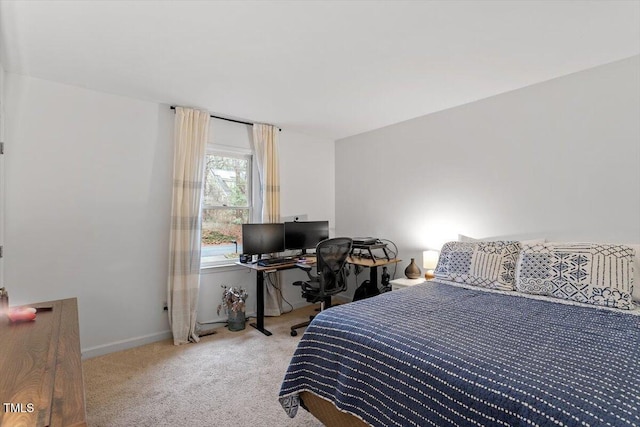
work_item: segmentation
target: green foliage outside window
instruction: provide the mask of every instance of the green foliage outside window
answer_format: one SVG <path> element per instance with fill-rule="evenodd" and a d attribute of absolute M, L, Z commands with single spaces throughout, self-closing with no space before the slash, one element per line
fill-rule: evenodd
<path fill-rule="evenodd" d="M 249 222 L 250 208 L 249 198 L 250 174 L 250 158 L 246 156 L 233 156 L 213 154 L 208 154 L 206 161 L 202 224 L 202 245 L 217 245 L 228 244 L 236 242 L 240 245 L 242 240 L 241 225 Z"/>

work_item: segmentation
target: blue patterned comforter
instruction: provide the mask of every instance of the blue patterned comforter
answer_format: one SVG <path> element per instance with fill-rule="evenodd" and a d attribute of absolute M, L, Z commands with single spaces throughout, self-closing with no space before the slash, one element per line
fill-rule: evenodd
<path fill-rule="evenodd" d="M 305 332 L 291 361 L 280 390 L 280 402 L 290 417 L 295 416 L 299 405 L 298 392 L 309 391 L 332 402 L 340 409 L 355 415 L 373 426 L 530 426 L 534 425 L 587 426 L 640 426 L 640 317 L 607 310 L 566 305 L 463 288 L 431 282 L 329 309 L 319 314 Z"/>

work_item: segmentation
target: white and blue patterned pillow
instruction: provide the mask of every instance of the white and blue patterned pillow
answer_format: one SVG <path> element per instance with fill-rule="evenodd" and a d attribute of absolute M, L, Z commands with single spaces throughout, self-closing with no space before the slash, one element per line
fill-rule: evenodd
<path fill-rule="evenodd" d="M 536 245 L 524 245 L 517 263 L 516 280 L 516 289 L 525 293 L 550 296 L 558 298 L 592 304 L 625 309 L 634 309 L 632 299 L 634 268 L 634 250 L 628 246 L 615 244 L 579 243 L 545 243 Z"/>
<path fill-rule="evenodd" d="M 436 278 L 493 289 L 506 290 L 514 290 L 515 268 L 520 248 L 520 243 L 516 241 L 503 241 L 481 242 L 449 242 L 443 245 L 437 267 L 434 272 Z"/>

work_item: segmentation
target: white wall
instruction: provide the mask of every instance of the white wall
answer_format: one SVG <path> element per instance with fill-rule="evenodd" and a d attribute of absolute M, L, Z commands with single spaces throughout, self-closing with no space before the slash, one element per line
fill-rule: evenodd
<path fill-rule="evenodd" d="M 166 299 L 166 285 L 173 146 L 173 113 L 167 106 L 8 73 L 5 84 L 7 109 L 6 121 L 7 135 L 6 180 L 5 281 L 12 305 L 78 296 L 82 350 L 85 358 L 169 336 L 166 312 L 161 309 Z M 283 184 L 282 215 L 305 213 L 312 219 L 327 219 L 334 223 L 334 142 L 283 131 L 281 135 L 281 176 L 283 180 L 299 175 L 299 165 L 293 161 L 299 152 L 307 153 L 319 163 L 311 161 L 305 169 L 306 192 L 292 194 L 300 189 L 296 183 Z M 246 285 L 249 289 L 255 307 L 255 275 L 241 268 L 204 271 L 202 281 L 198 321 L 220 320 L 215 311 L 221 296 L 221 284 Z M 284 294 L 296 307 L 304 304 L 298 290 L 285 281 Z M 285 278 L 298 277 L 299 272 L 289 272 Z M 321 185 L 316 185 L 318 177 L 326 173 Z M 225 133 L 218 128 L 222 141 Z M 327 202 L 318 201 L 317 194 Z"/>
<path fill-rule="evenodd" d="M 329 220 L 330 235 L 335 236 L 335 147 L 333 141 L 322 138 L 313 137 L 283 130 L 280 139 L 280 150 L 281 212 L 283 217 L 301 214 L 308 214 L 308 220 Z"/>
<path fill-rule="evenodd" d="M 445 241 L 456 239 L 458 233 L 476 237 L 510 235 L 537 235 L 554 239 L 640 243 L 640 58 L 636 57 L 570 75 L 490 98 L 341 140 L 336 142 L 336 206 L 337 232 L 348 235 L 370 235 L 391 239 L 398 244 L 403 262 L 397 270 L 400 277 L 411 256 L 421 263 L 421 250 L 431 247 L 439 248 Z"/>
<path fill-rule="evenodd" d="M 2 31 L 0 31 L 0 142 L 4 142 L 5 130 L 5 72 L 3 64 L 3 58 L 6 48 Z M 0 246 L 4 246 L 4 233 L 5 211 L 5 197 L 4 193 L 5 185 L 5 173 L 4 156 L 0 154 Z M 4 258 L 0 257 L 0 287 L 4 287 Z M 0 11 L 0 19 L 2 18 Z"/>
<path fill-rule="evenodd" d="M 170 125 L 173 113 L 165 106 L 7 73 L 7 147 L 12 153 L 6 156 L 6 195 L 5 278 L 12 305 L 61 298 L 78 297 L 82 349 L 89 349 L 132 339 L 157 339 L 167 335 L 168 323 L 162 304 L 166 299 L 166 288 L 170 194 L 172 158 Z"/>
<path fill-rule="evenodd" d="M 0 154 L 0 247 L 4 247 L 4 235 L 5 211 L 5 174 L 4 155 Z M 0 63 L 0 143 L 5 141 L 5 93 L 4 89 L 5 81 L 5 72 L 1 62 Z M 0 256 L 0 287 L 3 287 L 4 279 L 4 258 Z M 0 39 L 0 47 L 2 43 Z"/>

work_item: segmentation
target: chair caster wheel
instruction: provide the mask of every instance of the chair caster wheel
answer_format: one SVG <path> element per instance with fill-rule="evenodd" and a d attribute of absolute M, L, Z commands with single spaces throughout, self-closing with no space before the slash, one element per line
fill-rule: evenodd
<path fill-rule="evenodd" d="M 291 337 L 292 336 L 297 336 L 297 331 L 293 330 L 290 332 Z"/>

